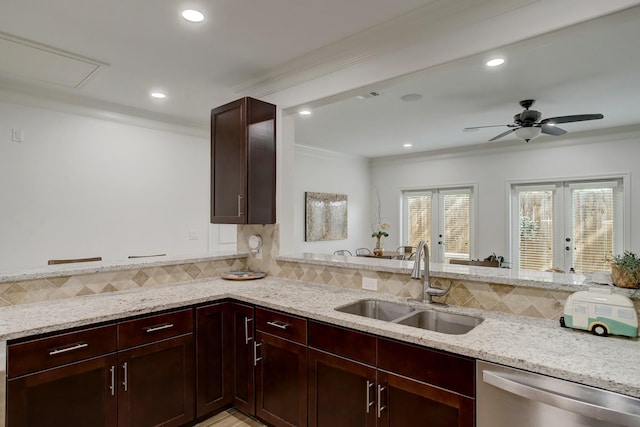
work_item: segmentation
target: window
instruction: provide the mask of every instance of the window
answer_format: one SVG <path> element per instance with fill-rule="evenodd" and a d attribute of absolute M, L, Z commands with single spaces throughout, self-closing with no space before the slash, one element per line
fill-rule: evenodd
<path fill-rule="evenodd" d="M 602 316 L 611 317 L 612 313 L 612 309 L 610 306 L 606 306 L 596 305 L 595 308 L 595 314 L 599 316 Z"/>
<path fill-rule="evenodd" d="M 620 308 L 618 312 L 618 316 L 622 319 L 629 320 L 633 320 L 634 318 L 634 314 L 633 310 Z"/>
<path fill-rule="evenodd" d="M 474 192 L 472 186 L 462 188 L 433 189 L 421 191 L 404 191 L 403 196 L 403 240 L 406 245 L 417 246 L 420 240 L 425 240 L 431 252 L 431 258 L 433 262 L 445 262 L 450 258 L 465 259 L 471 259 L 473 244 L 472 215 L 473 196 Z"/>
<path fill-rule="evenodd" d="M 559 268 L 568 272 L 572 268 L 577 272 L 591 272 L 609 269 L 608 262 L 612 254 L 621 252 L 622 244 L 622 205 L 623 201 L 622 178 L 610 180 L 577 181 L 527 185 L 523 184 L 513 185 L 511 194 L 512 218 L 512 259 L 518 268 L 544 271 L 554 268 Z"/>

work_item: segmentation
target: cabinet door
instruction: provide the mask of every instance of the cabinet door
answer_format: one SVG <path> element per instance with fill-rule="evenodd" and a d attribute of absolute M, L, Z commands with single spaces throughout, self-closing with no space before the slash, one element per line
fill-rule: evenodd
<path fill-rule="evenodd" d="M 307 350 L 305 346 L 257 331 L 256 337 L 259 347 L 256 369 L 256 415 L 270 424 L 276 427 L 294 426 L 303 427 L 307 425 Z"/>
<path fill-rule="evenodd" d="M 211 187 L 212 191 L 211 204 L 211 223 L 227 223 L 242 224 L 247 222 L 246 217 L 247 162 L 246 151 L 246 124 L 244 119 L 246 104 L 242 99 L 211 110 Z"/>
<path fill-rule="evenodd" d="M 194 418 L 194 376 L 193 335 L 189 334 L 122 351 L 117 355 L 121 373 L 118 397 L 118 427 L 177 426 L 187 423 Z"/>
<path fill-rule="evenodd" d="M 378 371 L 378 393 L 379 426 L 384 427 L 426 426 L 433 427 L 474 427 L 474 399 L 462 395 L 451 391 L 382 371 Z"/>
<path fill-rule="evenodd" d="M 310 348 L 308 352 L 309 410 L 309 427 L 375 427 L 376 423 L 375 389 L 376 377 L 376 371 L 373 367 Z"/>
<path fill-rule="evenodd" d="M 231 354 L 232 356 L 229 304 L 225 302 L 196 308 L 196 413 L 198 417 L 211 413 L 228 405 L 232 402 L 231 385 Z"/>
<path fill-rule="evenodd" d="M 115 427 L 117 423 L 116 372 L 117 356 L 112 354 L 20 377 L 8 381 L 7 425 L 14 427 Z"/>
<path fill-rule="evenodd" d="M 233 355 L 232 359 L 233 367 L 233 403 L 235 407 L 251 415 L 255 415 L 255 396 L 254 387 L 255 383 L 254 360 L 254 307 L 236 303 L 231 303 L 230 306 L 233 340 Z"/>

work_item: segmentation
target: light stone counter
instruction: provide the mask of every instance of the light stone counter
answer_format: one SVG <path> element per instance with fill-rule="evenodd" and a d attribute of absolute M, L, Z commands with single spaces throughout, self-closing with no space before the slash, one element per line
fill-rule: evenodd
<path fill-rule="evenodd" d="M 601 286 L 590 281 L 591 275 L 535 271 L 531 270 L 471 266 L 443 263 L 430 263 L 430 276 L 439 278 L 511 285 L 572 292 L 583 290 L 591 286 Z M 290 262 L 373 271 L 380 271 L 410 275 L 415 261 L 379 259 L 369 257 L 341 256 L 325 254 L 304 253 L 295 255 L 277 256 L 278 261 Z M 633 289 L 615 288 L 617 293 L 631 297 L 640 298 L 637 291 Z"/>
<path fill-rule="evenodd" d="M 0 271 L 0 283 L 76 275 L 96 273 L 121 270 L 146 268 L 151 267 L 158 267 L 168 265 L 194 263 L 223 260 L 228 259 L 247 258 L 249 253 L 225 252 L 220 252 L 201 256 L 197 256 L 193 255 L 189 256 L 179 255 L 167 256 L 156 256 L 122 260 L 109 260 L 90 262 L 51 265 L 47 265 L 23 270 L 19 272 L 4 272 Z"/>
<path fill-rule="evenodd" d="M 584 332 L 560 328 L 558 322 L 457 307 L 442 308 L 438 309 L 483 317 L 485 321 L 465 335 L 448 335 L 337 312 L 335 307 L 363 298 L 372 298 L 394 301 L 401 299 L 377 293 L 311 284 L 269 277 L 261 280 L 240 282 L 211 279 L 182 284 L 96 295 L 58 301 L 0 308 L 0 341 L 49 332 L 220 299 L 228 297 L 270 308 L 383 336 L 582 383 L 634 396 L 640 398 L 640 370 L 638 366 L 640 344 L 639 340 L 619 337 L 600 338 Z"/>

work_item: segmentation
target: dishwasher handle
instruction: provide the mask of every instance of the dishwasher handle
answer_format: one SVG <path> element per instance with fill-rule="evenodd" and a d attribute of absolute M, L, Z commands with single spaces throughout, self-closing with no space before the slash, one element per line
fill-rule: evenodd
<path fill-rule="evenodd" d="M 562 394 L 555 393 L 546 389 L 519 382 L 513 379 L 507 378 L 496 372 L 485 370 L 482 373 L 482 378 L 484 382 L 510 393 L 531 400 L 547 404 L 565 410 L 609 423 L 613 423 L 625 426 L 632 427 L 640 425 L 640 415 L 613 409 L 588 402 Z"/>

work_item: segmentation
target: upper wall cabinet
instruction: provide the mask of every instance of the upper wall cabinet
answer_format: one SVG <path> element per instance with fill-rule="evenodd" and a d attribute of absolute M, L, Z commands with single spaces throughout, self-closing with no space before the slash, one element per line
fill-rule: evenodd
<path fill-rule="evenodd" d="M 256 99 L 246 97 L 211 110 L 211 158 L 212 162 L 211 183 L 211 223 L 234 224 L 274 224 L 276 219 L 276 149 L 275 128 L 276 106 Z"/>

